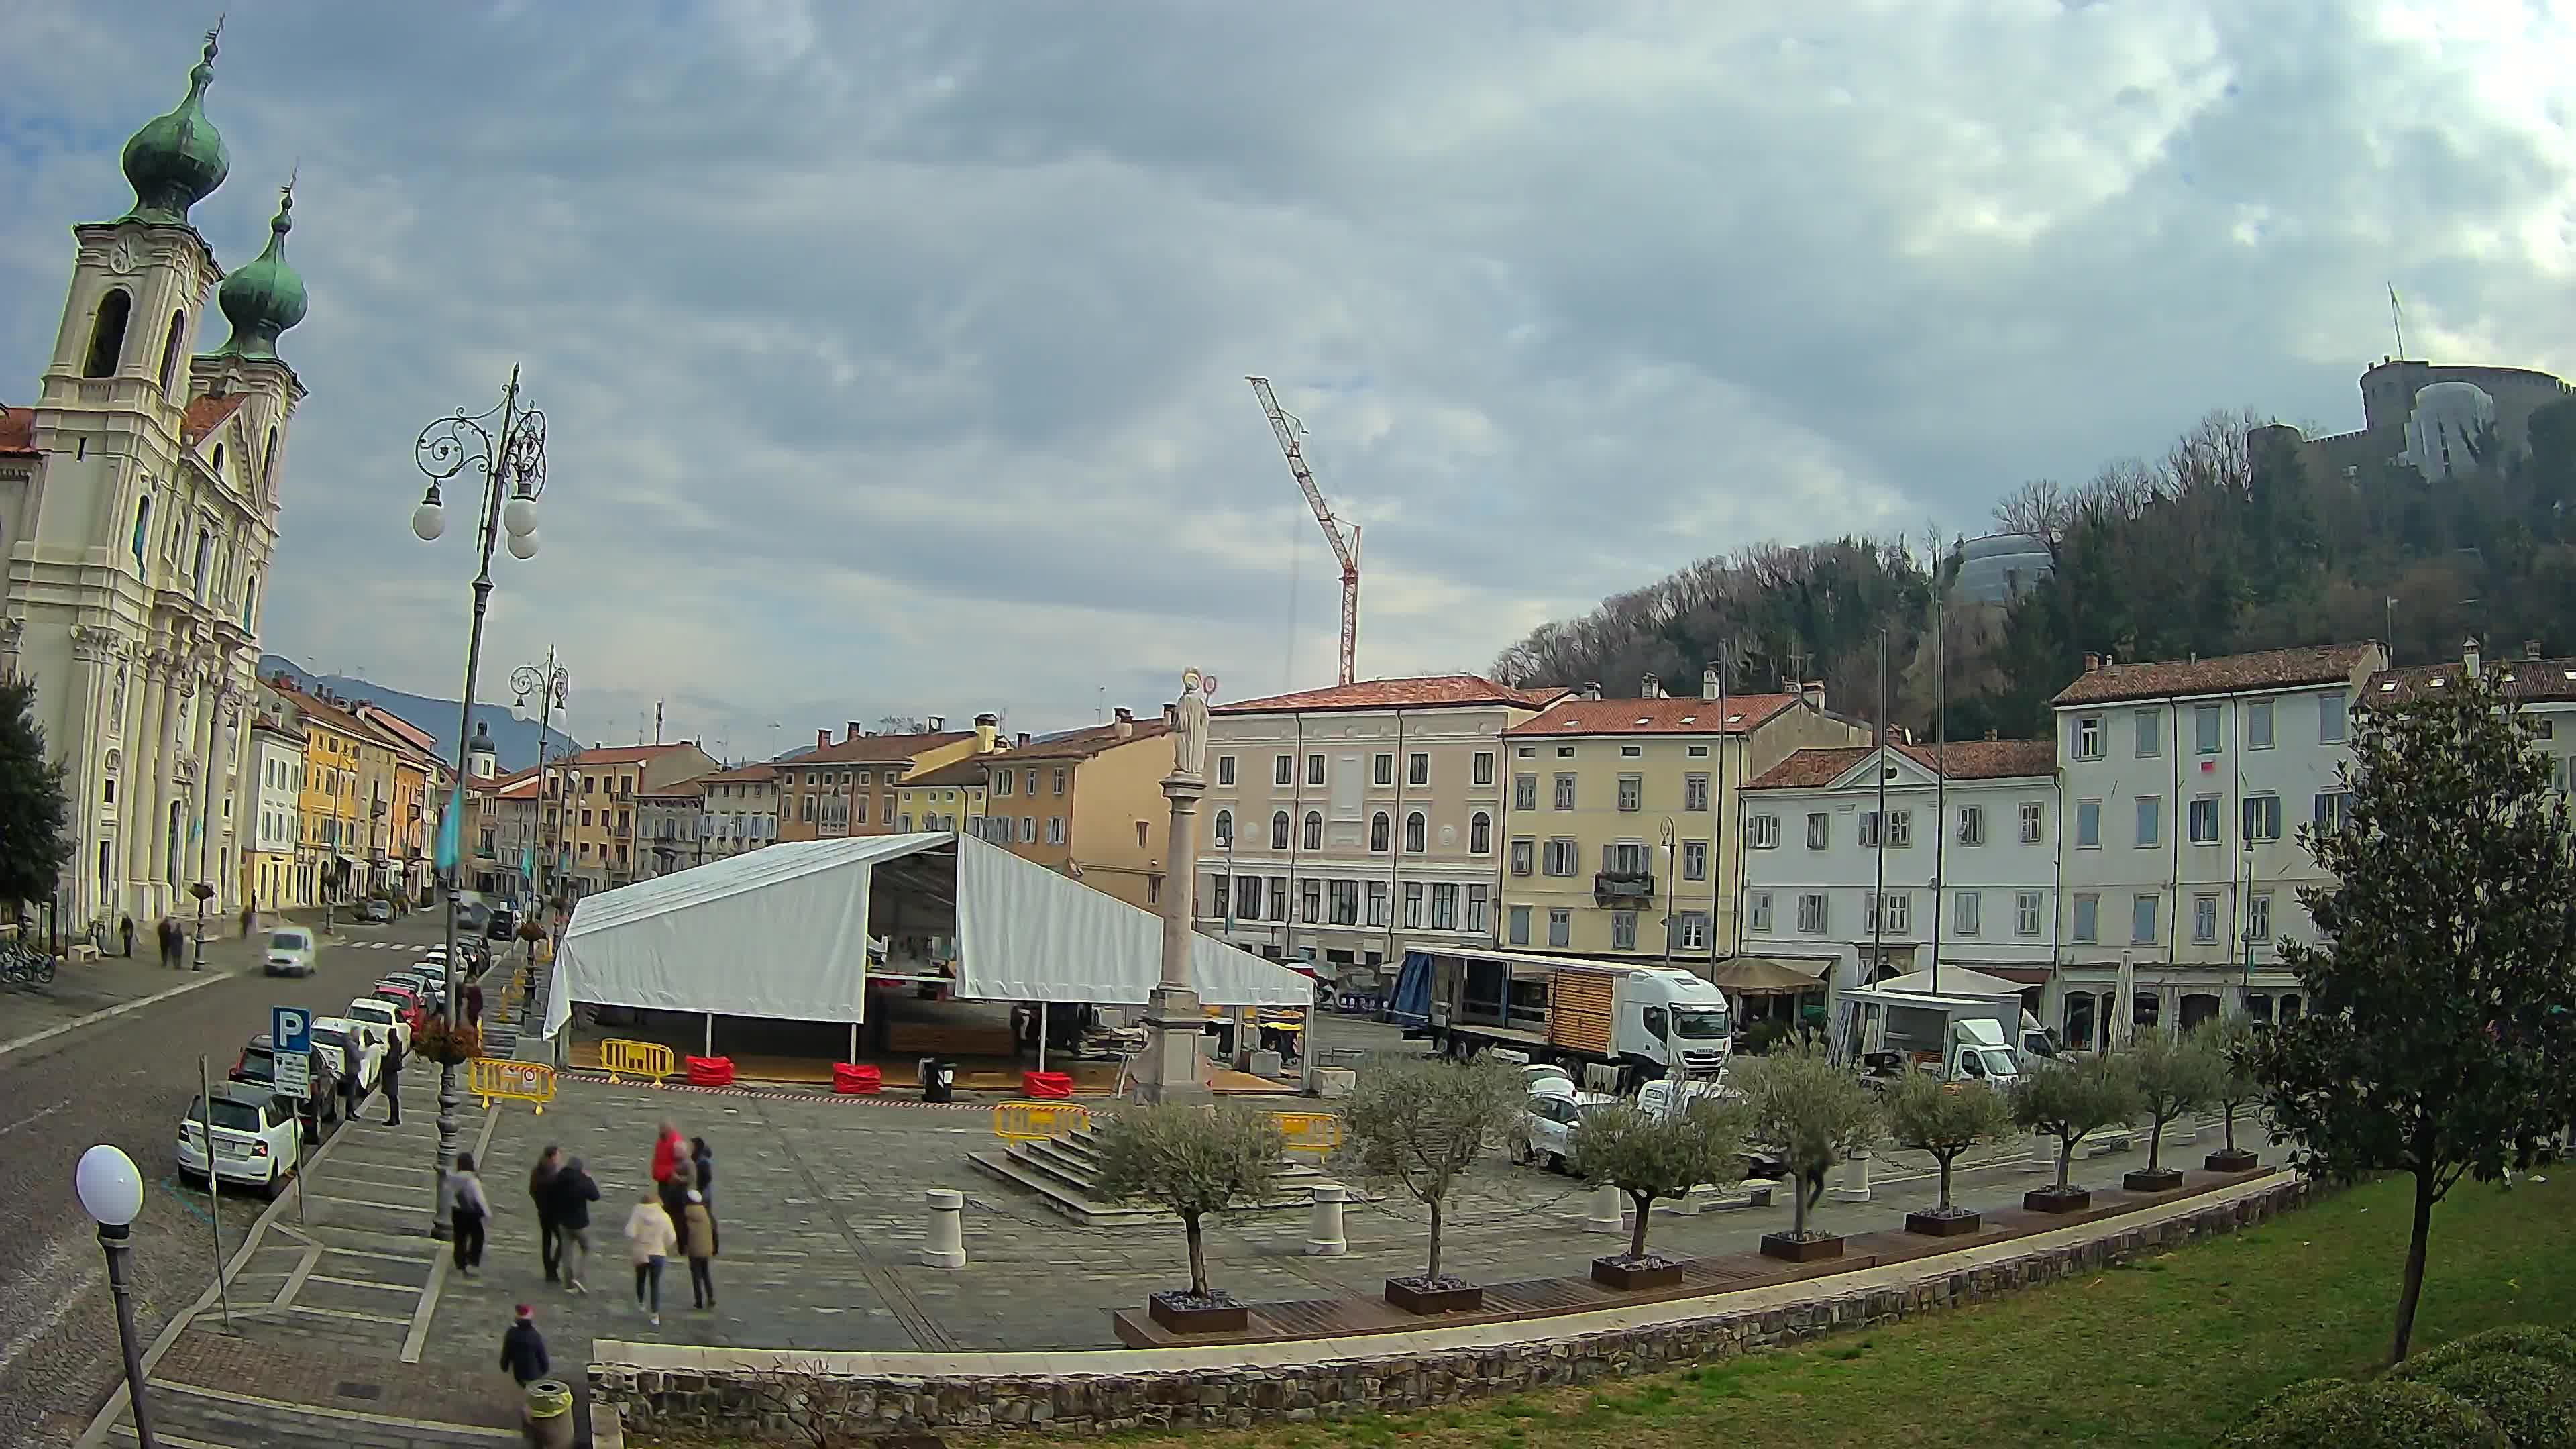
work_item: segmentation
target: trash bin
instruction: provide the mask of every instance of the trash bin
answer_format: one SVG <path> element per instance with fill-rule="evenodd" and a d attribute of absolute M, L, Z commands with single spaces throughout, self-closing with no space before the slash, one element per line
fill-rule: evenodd
<path fill-rule="evenodd" d="M 576 1441 L 572 1388 L 562 1380 L 542 1379 L 527 1385 L 523 1410 L 523 1425 L 530 1443 L 544 1449 L 568 1449 Z"/>
<path fill-rule="evenodd" d="M 937 1056 L 927 1056 L 920 1059 L 917 1066 L 917 1079 L 922 1087 L 923 1101 L 937 1103 L 952 1101 L 954 1068 Z"/>

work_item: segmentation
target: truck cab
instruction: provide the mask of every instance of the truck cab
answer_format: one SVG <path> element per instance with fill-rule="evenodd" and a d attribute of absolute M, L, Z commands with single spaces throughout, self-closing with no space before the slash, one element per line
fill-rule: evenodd
<path fill-rule="evenodd" d="M 1679 1071 L 1691 1077 L 1715 1077 L 1731 1056 L 1735 1022 L 1724 992 L 1685 969 L 1493 949 L 1409 953 L 1398 980 L 1392 1014 L 1413 1036 L 1430 1038 L 1441 1051 L 1459 1058 L 1494 1049 L 1518 1053 L 1517 1060 L 1568 1067 L 1582 1080 L 1626 1088 Z"/>
<path fill-rule="evenodd" d="M 1835 1056 L 1876 1085 L 1886 1085 L 1910 1071 L 1927 1071 L 1951 1082 L 1979 1082 L 2002 1090 L 2023 1075 L 2024 1016 L 2017 997 L 1935 993 L 1883 986 L 1853 988 L 1837 996 L 1831 1043 Z"/>

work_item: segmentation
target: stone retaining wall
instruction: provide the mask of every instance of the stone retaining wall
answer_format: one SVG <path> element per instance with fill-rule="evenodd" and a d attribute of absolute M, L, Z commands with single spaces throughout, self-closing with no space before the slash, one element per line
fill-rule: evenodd
<path fill-rule="evenodd" d="M 1370 1354 L 1341 1351 L 1371 1340 L 1316 1341 L 1308 1362 L 1136 1372 L 910 1375 L 839 1371 L 877 1355 L 725 1350 L 726 1366 L 681 1371 L 599 1361 L 590 1370 L 594 1398 L 618 1406 L 633 1433 L 673 1429 L 743 1435 L 779 1434 L 817 1405 L 855 1433 L 901 1434 L 972 1428 L 1042 1427 L 1061 1434 L 1165 1426 L 1244 1426 L 1409 1410 L 1708 1361 L 1982 1302 L 2256 1225 L 2307 1201 L 2317 1189 L 2295 1178 L 2230 1201 L 2190 1208 L 2160 1221 L 1940 1272 L 1937 1258 L 1906 1265 L 1923 1271 L 1904 1285 L 1837 1288 L 1834 1277 L 1801 1283 L 1812 1295 L 1791 1305 L 1722 1310 L 1638 1326 L 1542 1337 L 1544 1322 L 1514 1325 L 1532 1330 L 1530 1339 L 1502 1344 Z M 1114 1366 L 1119 1353 L 1080 1356 Z"/>

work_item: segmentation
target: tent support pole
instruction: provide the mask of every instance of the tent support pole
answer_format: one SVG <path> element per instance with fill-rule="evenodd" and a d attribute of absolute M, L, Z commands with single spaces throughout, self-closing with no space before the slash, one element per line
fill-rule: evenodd
<path fill-rule="evenodd" d="M 704 1044 L 703 1055 L 710 1058 L 714 1056 L 712 1045 L 712 1026 L 713 1022 L 712 1013 L 704 1013 Z"/>
<path fill-rule="evenodd" d="M 858 1061 L 857 1047 L 858 1043 L 858 1025 L 854 1022 L 849 1025 L 848 1032 L 848 1052 L 847 1059 L 854 1064 Z"/>
<path fill-rule="evenodd" d="M 1042 999 L 1040 1005 L 1037 1051 L 1037 1071 L 1043 1074 L 1046 1070 L 1046 1059 L 1050 1003 Z"/>

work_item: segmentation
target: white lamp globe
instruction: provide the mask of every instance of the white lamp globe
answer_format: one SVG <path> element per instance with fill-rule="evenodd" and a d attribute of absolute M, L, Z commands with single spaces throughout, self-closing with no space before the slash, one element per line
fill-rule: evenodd
<path fill-rule="evenodd" d="M 509 536 L 507 543 L 508 550 L 513 557 L 524 561 L 535 558 L 539 550 L 540 540 L 538 533 L 533 530 L 523 533 L 514 533 Z"/>
<path fill-rule="evenodd" d="M 134 1161 L 116 1146 L 102 1144 L 91 1147 L 83 1154 L 76 1168 L 76 1190 L 86 1213 L 99 1225 L 113 1227 L 127 1227 L 139 1214 L 143 1199 L 143 1183 Z"/>
<path fill-rule="evenodd" d="M 425 542 L 433 542 L 443 535 L 444 523 L 444 509 L 435 498 L 426 499 L 417 506 L 412 516 L 411 525 L 416 537 Z"/>
<path fill-rule="evenodd" d="M 513 537 L 534 534 L 538 526 L 537 500 L 533 496 L 519 495 L 511 498 L 504 504 L 502 515 L 505 530 Z"/>

